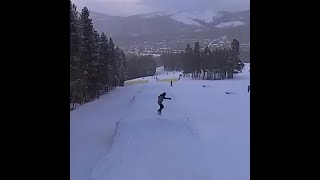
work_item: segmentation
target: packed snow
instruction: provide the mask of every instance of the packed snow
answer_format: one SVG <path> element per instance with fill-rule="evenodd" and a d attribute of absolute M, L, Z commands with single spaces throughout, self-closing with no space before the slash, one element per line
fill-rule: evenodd
<path fill-rule="evenodd" d="M 227 22 L 221 23 L 217 25 L 215 25 L 215 27 L 222 28 L 236 27 L 239 26 L 246 24 L 245 23 L 241 21 L 231 21 Z"/>
<path fill-rule="evenodd" d="M 70 112 L 70 180 L 130 180 L 134 179 L 145 180 L 176 180 L 180 179 L 189 180 L 213 180 L 250 180 L 250 95 L 247 91 L 247 87 L 250 83 L 249 64 L 246 64 L 242 74 L 235 74 L 234 79 L 212 81 L 208 80 L 194 80 L 189 77 L 181 77 L 180 81 L 176 82 L 171 87 L 169 82 L 157 82 L 153 76 L 143 78 L 149 80 L 149 83 L 120 87 L 99 99 L 84 105 Z M 157 96 L 165 91 L 172 100 L 164 100 L 164 108 L 161 116 L 157 115 L 156 111 L 159 107 L 157 103 Z M 158 68 L 156 77 L 160 79 L 169 78 L 178 78 L 181 72 L 167 72 L 162 68 Z"/>

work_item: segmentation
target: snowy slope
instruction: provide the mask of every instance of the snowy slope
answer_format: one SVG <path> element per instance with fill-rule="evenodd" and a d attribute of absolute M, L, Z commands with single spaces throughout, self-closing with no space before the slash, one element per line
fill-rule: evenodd
<path fill-rule="evenodd" d="M 144 180 L 157 179 L 161 180 L 194 179 L 245 180 L 250 179 L 249 173 L 250 161 L 250 132 L 249 119 L 250 95 L 247 91 L 247 86 L 250 82 L 249 67 L 245 67 L 244 73 L 235 75 L 235 79 L 231 80 L 209 81 L 195 80 L 185 77 L 170 87 L 168 82 L 158 82 L 152 77 L 143 78 L 149 80 L 149 84 L 139 84 L 120 88 L 96 101 L 89 103 L 70 113 L 70 166 L 71 180 L 100 180 L 115 179 L 124 180 L 135 179 Z M 162 116 L 155 114 L 158 108 L 157 97 L 163 91 L 167 92 L 167 96 L 173 99 L 164 101 L 164 108 Z M 176 78 L 180 74 L 176 72 L 168 75 L 164 71 L 157 78 Z M 226 91 L 232 91 L 234 94 L 225 94 Z"/>
<path fill-rule="evenodd" d="M 142 15 L 141 17 L 144 18 L 152 18 L 158 16 L 171 16 L 171 18 L 179 22 L 189 25 L 202 26 L 201 24 L 194 20 L 194 19 L 199 20 L 201 20 L 207 23 L 213 22 L 213 18 L 215 17 L 219 17 L 221 15 L 217 12 L 209 9 L 208 10 L 202 11 L 186 11 L 172 10 L 168 11 L 151 13 Z"/>
<path fill-rule="evenodd" d="M 111 146 L 114 134 L 116 124 L 125 113 L 132 102 L 136 93 L 140 92 L 143 87 L 143 84 L 138 84 L 129 88 L 119 87 L 115 91 L 100 97 L 102 98 L 86 104 L 81 107 L 70 112 L 70 180 L 87 180 L 92 172 L 92 168 L 101 157 Z"/>
<path fill-rule="evenodd" d="M 231 21 L 227 22 L 221 23 L 217 25 L 215 25 L 215 27 L 222 28 L 227 28 L 240 26 L 246 24 L 244 22 L 240 21 Z"/>
<path fill-rule="evenodd" d="M 195 20 L 200 20 L 205 22 L 206 23 L 211 23 L 215 21 L 213 20 L 222 16 L 221 12 L 217 12 L 209 9 L 208 10 L 202 11 L 173 11 L 175 10 L 170 11 L 158 12 L 140 15 L 140 17 L 145 18 L 153 18 L 159 16 L 169 16 L 173 19 L 179 22 L 183 23 L 187 25 L 202 26 L 199 22 Z M 229 21 L 227 22 L 223 22 L 219 24 L 215 25 L 215 27 L 222 28 L 227 28 L 240 26 L 245 24 L 244 22 L 240 21 Z M 240 19 L 243 18 L 244 17 L 240 17 Z"/>

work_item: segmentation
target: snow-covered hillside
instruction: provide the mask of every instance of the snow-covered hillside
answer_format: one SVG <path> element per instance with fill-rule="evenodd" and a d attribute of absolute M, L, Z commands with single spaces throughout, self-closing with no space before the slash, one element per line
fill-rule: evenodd
<path fill-rule="evenodd" d="M 242 74 L 236 74 L 234 79 L 210 81 L 206 80 L 193 80 L 188 77 L 183 77 L 171 86 L 169 82 L 156 81 L 153 77 L 144 77 L 150 82 L 120 87 L 97 100 L 84 105 L 76 110 L 70 112 L 70 180 L 130 180 L 134 179 L 141 180 L 176 180 L 180 179 L 189 180 L 246 180 L 250 179 L 250 95 L 247 91 L 247 87 L 250 83 L 249 64 L 246 64 L 245 69 Z M 172 100 L 165 100 L 162 116 L 157 115 L 156 111 L 159 107 L 157 103 L 157 96 L 164 91 Z M 179 72 L 167 72 L 158 67 L 158 79 L 179 78 Z"/>
<path fill-rule="evenodd" d="M 227 22 L 221 23 L 215 26 L 215 27 L 222 28 L 227 28 L 240 26 L 246 24 L 244 22 L 240 21 L 231 21 Z"/>
<path fill-rule="evenodd" d="M 221 16 L 218 12 L 208 9 L 209 10 L 201 11 L 182 11 L 174 10 L 162 12 L 158 12 L 142 15 L 143 18 L 152 18 L 156 16 L 171 16 L 171 18 L 177 21 L 185 24 L 190 25 L 203 26 L 198 22 L 194 19 L 203 21 L 209 23 L 213 22 L 214 18 L 214 17 L 218 17 Z"/>

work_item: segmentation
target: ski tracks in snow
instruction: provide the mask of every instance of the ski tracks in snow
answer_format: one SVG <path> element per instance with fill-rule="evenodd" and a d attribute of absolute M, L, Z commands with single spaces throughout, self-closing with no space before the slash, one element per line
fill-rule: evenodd
<path fill-rule="evenodd" d="M 168 84 L 160 83 L 156 85 L 152 84 L 142 86 L 134 95 L 131 99 L 128 105 L 128 111 L 117 124 L 114 138 L 112 146 L 109 152 L 101 159 L 93 170 L 92 177 L 93 180 L 130 180 L 134 179 L 141 180 L 175 180 L 180 179 L 189 180 L 201 180 L 212 179 L 208 169 L 203 167 L 203 165 L 210 155 L 204 152 L 204 148 L 199 136 L 198 130 L 188 114 L 181 114 L 181 112 L 186 112 L 182 105 L 179 105 L 179 98 L 184 98 L 178 96 L 179 88 L 171 87 Z M 164 110 L 162 116 L 156 115 L 156 109 L 158 109 L 157 100 L 157 96 L 163 92 L 167 92 L 167 96 L 172 98 L 172 101 L 166 101 Z"/>
<path fill-rule="evenodd" d="M 118 128 L 119 135 L 115 137 L 114 143 L 109 153 L 100 161 L 95 169 L 94 169 L 92 178 L 95 180 L 104 180 L 113 179 L 122 180 L 137 179 L 141 180 L 160 179 L 172 180 L 181 179 L 211 179 L 205 176 L 207 172 L 204 168 L 200 168 L 206 156 L 202 150 L 201 141 L 190 125 L 190 121 L 183 120 L 177 121 L 163 120 L 144 120 L 128 121 L 121 123 L 117 126 Z"/>

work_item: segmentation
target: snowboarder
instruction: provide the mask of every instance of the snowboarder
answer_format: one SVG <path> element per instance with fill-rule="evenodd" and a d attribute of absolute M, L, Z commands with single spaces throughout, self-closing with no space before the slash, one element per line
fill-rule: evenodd
<path fill-rule="evenodd" d="M 162 103 L 164 99 L 168 99 L 171 100 L 171 98 L 166 98 L 165 95 L 166 97 L 166 93 L 164 92 L 158 96 L 158 103 L 160 107 L 157 112 L 158 112 L 159 115 L 161 115 L 161 112 L 164 107 L 164 105 Z"/>
<path fill-rule="evenodd" d="M 171 83 L 170 86 L 172 86 L 172 82 L 173 83 L 171 79 Z"/>
<path fill-rule="evenodd" d="M 248 85 L 248 94 L 250 91 L 250 85 Z"/>

